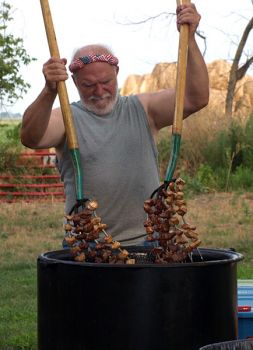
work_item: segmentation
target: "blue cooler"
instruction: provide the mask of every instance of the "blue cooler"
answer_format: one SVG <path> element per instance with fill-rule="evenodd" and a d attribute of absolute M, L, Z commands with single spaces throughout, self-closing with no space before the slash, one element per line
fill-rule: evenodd
<path fill-rule="evenodd" d="M 238 327 L 239 339 L 242 339 L 253 338 L 253 280 L 239 280 L 238 283 Z"/>

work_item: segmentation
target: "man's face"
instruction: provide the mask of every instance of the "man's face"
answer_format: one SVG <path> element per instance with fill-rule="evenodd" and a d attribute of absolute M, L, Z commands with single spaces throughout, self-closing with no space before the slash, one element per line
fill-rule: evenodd
<path fill-rule="evenodd" d="M 116 102 L 118 86 L 117 85 L 117 77 L 118 69 L 110 64 L 102 62 L 96 62 L 94 63 L 88 64 L 77 72 L 73 77 L 75 83 L 79 93 L 81 101 L 86 108 L 90 111 L 98 115 L 105 115 L 111 112 Z"/>

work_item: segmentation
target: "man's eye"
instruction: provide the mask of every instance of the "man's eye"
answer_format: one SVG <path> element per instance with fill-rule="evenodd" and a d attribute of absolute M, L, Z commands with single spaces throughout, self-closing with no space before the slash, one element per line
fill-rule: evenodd
<path fill-rule="evenodd" d="M 81 84 L 85 87 L 90 88 L 94 86 L 94 84 L 85 83 Z"/>
<path fill-rule="evenodd" d="M 86 88 L 93 88 L 98 84 L 103 85 L 107 85 L 112 81 L 110 80 L 105 80 L 107 81 L 103 81 L 99 83 L 94 84 L 92 83 L 82 83 L 82 86 Z"/>

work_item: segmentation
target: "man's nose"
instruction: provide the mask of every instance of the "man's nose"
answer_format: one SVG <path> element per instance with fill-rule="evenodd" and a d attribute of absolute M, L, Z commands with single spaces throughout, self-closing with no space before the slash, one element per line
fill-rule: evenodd
<path fill-rule="evenodd" d="M 94 94 L 97 96 L 103 96 L 104 92 L 104 89 L 102 84 L 98 83 L 97 83 L 95 87 Z"/>

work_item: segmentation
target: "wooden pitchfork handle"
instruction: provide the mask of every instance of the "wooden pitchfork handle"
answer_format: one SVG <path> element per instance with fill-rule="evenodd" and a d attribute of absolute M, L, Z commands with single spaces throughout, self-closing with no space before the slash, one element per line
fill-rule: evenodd
<path fill-rule="evenodd" d="M 184 103 L 185 96 L 186 76 L 188 50 L 189 28 L 189 24 L 185 24 L 180 26 L 180 30 L 178 52 L 177 71 L 175 99 L 175 107 L 173 124 L 172 128 L 172 132 L 171 149 L 169 162 L 166 173 L 164 182 L 166 186 L 172 180 L 177 163 L 177 161 L 180 149 L 181 137 L 183 121 Z M 177 0 L 177 6 L 182 5 L 189 4 L 191 0 Z"/>
<path fill-rule="evenodd" d="M 68 145 L 71 155 L 73 163 L 75 175 L 76 182 L 76 186 L 77 200 L 82 202 L 83 198 L 83 176 L 81 164 L 77 137 L 75 128 L 73 120 L 73 117 L 69 102 L 65 81 L 61 81 L 57 83 L 57 89 L 59 97 L 60 103 L 65 129 Z M 55 32 L 48 0 L 40 0 L 46 33 L 51 57 L 60 58 Z"/>
<path fill-rule="evenodd" d="M 183 114 L 185 93 L 187 63 L 188 51 L 189 27 L 188 23 L 180 26 L 180 34 L 179 38 L 178 57 L 177 69 L 176 92 L 176 99 L 174 119 L 173 126 L 173 132 L 181 135 L 182 129 Z M 181 5 L 190 4 L 190 0 L 177 0 L 177 6 Z"/>
<path fill-rule="evenodd" d="M 77 138 L 73 122 L 72 112 L 70 106 L 67 92 L 66 85 L 64 81 L 57 82 L 57 87 L 60 103 L 61 108 L 68 141 L 69 148 L 77 148 L 78 146 Z M 51 13 L 49 5 L 48 0 L 40 0 L 41 6 L 44 22 L 48 43 L 51 57 L 60 58 L 60 56 L 53 24 Z"/>

